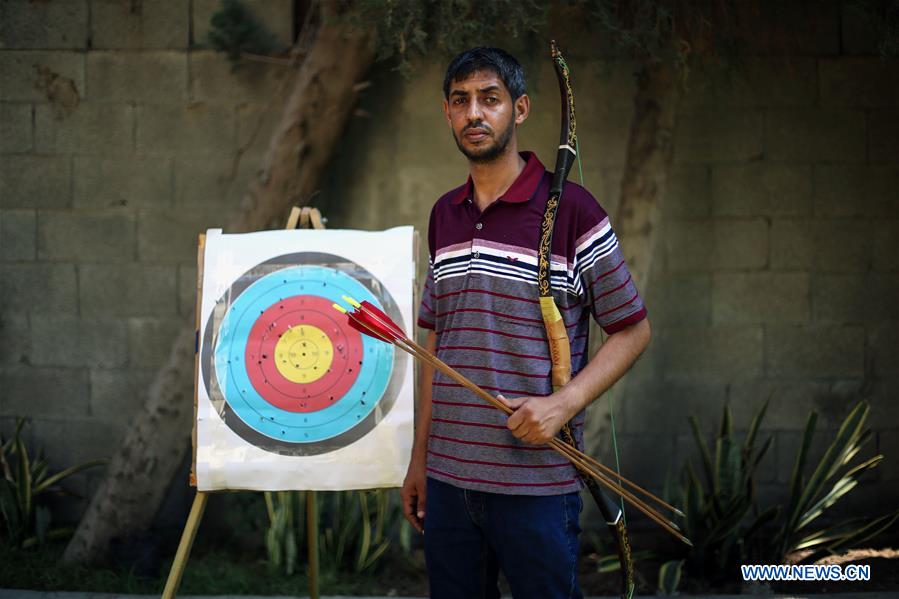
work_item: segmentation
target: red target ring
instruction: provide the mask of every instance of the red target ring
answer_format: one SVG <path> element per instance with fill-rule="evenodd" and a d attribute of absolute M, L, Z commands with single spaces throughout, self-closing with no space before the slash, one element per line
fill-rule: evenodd
<path fill-rule="evenodd" d="M 298 295 L 277 302 L 261 313 L 251 329 L 246 345 L 245 358 L 250 382 L 265 401 L 282 410 L 298 413 L 313 412 L 323 409 L 340 400 L 357 380 L 359 369 L 353 366 L 362 362 L 363 345 L 360 333 L 332 315 L 332 301 L 318 296 Z"/>

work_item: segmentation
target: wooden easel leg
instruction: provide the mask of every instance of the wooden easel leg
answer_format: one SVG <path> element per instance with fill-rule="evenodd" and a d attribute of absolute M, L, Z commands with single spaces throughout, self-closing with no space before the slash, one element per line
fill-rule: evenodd
<path fill-rule="evenodd" d="M 162 595 L 162 599 L 174 599 L 181 581 L 184 570 L 208 499 L 208 493 L 197 491 L 185 527 L 183 531 L 175 557 Z"/>
<path fill-rule="evenodd" d="M 315 491 L 306 491 L 306 523 L 309 563 L 309 570 L 308 575 L 310 599 L 319 599 L 319 576 L 318 523 L 316 499 L 316 495 Z"/>

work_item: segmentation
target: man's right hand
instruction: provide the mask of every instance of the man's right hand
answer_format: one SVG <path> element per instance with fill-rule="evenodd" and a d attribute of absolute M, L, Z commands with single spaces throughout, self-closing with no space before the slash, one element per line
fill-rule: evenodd
<path fill-rule="evenodd" d="M 423 533 L 426 504 L 426 480 L 425 461 L 413 459 L 409 466 L 401 491 L 401 498 L 403 506 L 404 515 L 407 520 L 418 532 Z"/>

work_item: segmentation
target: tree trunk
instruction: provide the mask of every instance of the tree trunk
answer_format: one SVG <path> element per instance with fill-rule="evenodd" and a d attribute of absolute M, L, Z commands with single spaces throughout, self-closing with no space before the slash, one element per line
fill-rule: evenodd
<path fill-rule="evenodd" d="M 635 109 L 630 131 L 615 228 L 627 264 L 638 290 L 645 296 L 649 286 L 649 275 L 656 244 L 667 180 L 673 157 L 673 138 L 680 92 L 676 68 L 667 63 L 646 60 L 637 75 L 637 85 L 634 99 Z M 608 416 L 606 401 L 591 412 L 587 438 L 592 453 L 603 455 L 611 440 L 609 435 L 603 433 Z M 626 385 L 626 378 L 621 380 L 608 392 L 612 404 L 618 407 Z"/>
<path fill-rule="evenodd" d="M 635 111 L 631 128 L 621 189 L 616 228 L 628 267 L 638 288 L 643 290 L 647 287 L 661 215 L 661 208 L 673 155 L 673 140 L 679 92 L 674 68 L 665 63 L 653 62 L 644 64 L 638 76 L 635 97 Z"/>
<path fill-rule="evenodd" d="M 290 205 L 305 203 L 314 190 L 350 116 L 358 94 L 357 84 L 370 68 L 374 55 L 369 31 L 351 30 L 345 23 L 330 19 L 320 26 L 307 55 L 298 68 L 293 87 L 259 174 L 252 183 L 237 215 L 227 229 L 232 232 L 259 230 L 285 218 Z M 175 339 L 169 359 L 156 376 L 145 404 L 134 420 L 121 447 L 108 466 L 105 479 L 93 497 L 63 556 L 64 561 L 71 563 L 90 563 L 105 554 L 111 540 L 148 527 L 161 503 L 163 495 L 188 448 L 192 425 L 193 405 L 191 382 L 194 376 L 195 323 L 191 319 Z"/>

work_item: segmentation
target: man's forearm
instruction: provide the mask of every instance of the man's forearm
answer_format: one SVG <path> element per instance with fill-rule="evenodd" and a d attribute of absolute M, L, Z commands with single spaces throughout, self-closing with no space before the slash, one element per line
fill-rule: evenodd
<path fill-rule="evenodd" d="M 425 460 L 431 423 L 432 405 L 432 384 L 434 372 L 434 367 L 424 362 L 420 362 L 419 392 L 416 408 L 416 421 L 412 454 L 412 459 Z M 436 335 L 435 331 L 428 331 L 425 346 L 430 353 L 436 353 Z"/>
<path fill-rule="evenodd" d="M 651 329 L 648 319 L 644 319 L 639 322 L 608 337 L 596 354 L 574 379 L 559 391 L 560 398 L 566 406 L 569 418 L 577 414 L 605 392 L 627 372 L 648 345 L 651 335 Z"/>

